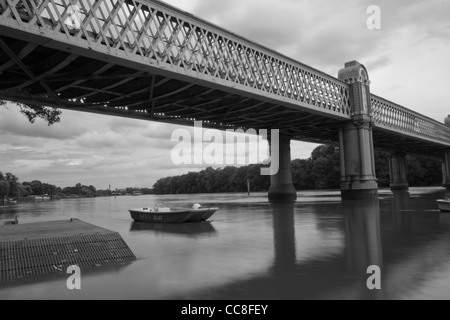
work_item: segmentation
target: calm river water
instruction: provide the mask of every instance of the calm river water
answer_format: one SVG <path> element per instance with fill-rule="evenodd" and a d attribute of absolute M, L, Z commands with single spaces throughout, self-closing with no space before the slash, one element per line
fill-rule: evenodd
<path fill-rule="evenodd" d="M 299 201 L 292 205 L 274 205 L 267 202 L 266 194 L 230 194 L 121 197 L 65 200 L 0 207 L 0 224 L 18 215 L 20 223 L 75 218 L 119 232 L 137 257 L 137 261 L 126 266 L 102 268 L 82 273 L 81 290 L 67 290 L 65 275 L 16 282 L 12 284 L 0 284 L 0 299 L 287 299 L 450 299 L 450 214 L 440 214 L 434 201 L 444 195 L 441 188 L 414 188 L 407 194 L 393 194 L 387 191 L 380 191 L 380 201 L 342 203 L 338 191 L 299 192 Z M 196 202 L 209 206 L 217 206 L 221 208 L 207 223 L 187 224 L 146 224 L 132 222 L 127 209 L 137 207 L 145 207 L 160 203 L 170 206 L 191 206 Z M 367 290 L 367 267 L 376 264 L 381 268 L 381 291 Z"/>

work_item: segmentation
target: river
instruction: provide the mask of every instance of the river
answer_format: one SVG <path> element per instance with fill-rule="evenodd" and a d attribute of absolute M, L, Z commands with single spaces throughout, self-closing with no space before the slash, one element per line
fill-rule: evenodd
<path fill-rule="evenodd" d="M 0 224 L 17 216 L 20 223 L 78 218 L 84 221 L 119 232 L 138 259 L 127 265 L 82 271 L 81 290 L 68 290 L 66 286 L 67 275 L 60 275 L 0 284 L 0 299 L 253 299 L 450 299 L 450 214 L 440 214 L 435 201 L 443 196 L 443 188 L 412 188 L 409 193 L 393 194 L 386 190 L 380 191 L 379 201 L 341 203 L 339 191 L 307 191 L 298 193 L 298 201 L 294 204 L 268 204 L 266 194 L 219 194 L 148 196 L 128 196 L 105 198 L 68 199 L 56 201 L 29 203 L 0 207 Z M 195 203 L 220 207 L 219 211 L 206 223 L 184 224 L 153 224 L 132 222 L 128 212 L 129 208 L 146 207 L 159 203 L 169 206 L 191 206 Z M 381 271 L 381 290 L 369 290 L 366 283 L 369 276 L 366 269 L 372 265 L 379 266 Z"/>

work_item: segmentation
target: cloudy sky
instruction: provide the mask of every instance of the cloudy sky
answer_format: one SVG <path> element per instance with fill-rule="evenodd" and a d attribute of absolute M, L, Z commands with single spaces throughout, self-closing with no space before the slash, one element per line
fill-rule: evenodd
<path fill-rule="evenodd" d="M 357 60 L 367 66 L 372 83 L 371 92 L 431 117 L 441 122 L 450 112 L 450 1 L 445 0 L 417 1 L 306 0 L 167 0 L 166 2 L 286 55 L 335 76 L 344 63 L 351 60 Z M 0 171 L 14 173 L 22 181 L 39 180 L 63 187 L 79 183 L 95 186 L 100 189 L 132 186 L 141 187 L 151 187 L 158 178 L 197 170 L 203 166 L 174 165 L 171 159 L 171 152 L 176 143 L 171 141 L 171 133 L 179 127 L 163 124 L 67 111 L 63 111 L 61 123 L 49 127 L 41 120 L 32 125 L 12 106 L 0 109 Z M 368 6 L 374 4 L 381 8 L 381 30 L 369 30 L 366 23 Z M 316 145 L 297 142 L 292 143 L 292 158 L 307 158 Z"/>

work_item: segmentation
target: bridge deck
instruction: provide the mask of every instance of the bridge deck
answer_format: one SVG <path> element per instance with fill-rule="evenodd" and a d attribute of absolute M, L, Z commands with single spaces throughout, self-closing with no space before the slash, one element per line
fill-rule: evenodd
<path fill-rule="evenodd" d="M 12 1 L 0 0 L 0 99 L 55 107 L 156 121 L 190 125 L 196 120 L 203 121 L 205 127 L 224 129 L 231 128 L 278 129 L 298 140 L 326 143 L 337 141 L 336 129 L 351 118 L 351 109 L 349 85 L 335 78 L 182 11 L 158 1 L 142 0 L 78 0 L 76 7 L 66 0 L 24 0 Z M 418 153 L 440 153 L 450 146 L 450 129 L 437 121 L 373 95 L 372 110 L 375 124 L 374 143 L 380 147 Z"/>

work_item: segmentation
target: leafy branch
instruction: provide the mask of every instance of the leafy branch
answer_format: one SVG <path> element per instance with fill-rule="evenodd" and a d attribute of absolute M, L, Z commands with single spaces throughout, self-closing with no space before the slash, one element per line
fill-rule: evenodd
<path fill-rule="evenodd" d="M 16 103 L 20 108 L 20 112 L 27 117 L 30 123 L 34 123 L 38 117 L 48 122 L 48 126 L 52 125 L 56 123 L 60 122 L 60 116 L 62 112 L 58 109 L 53 107 L 44 107 L 36 105 L 25 104 L 21 103 Z M 6 106 L 6 101 L 0 101 L 0 106 Z"/>

